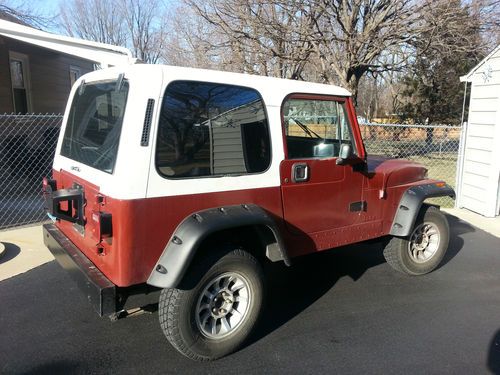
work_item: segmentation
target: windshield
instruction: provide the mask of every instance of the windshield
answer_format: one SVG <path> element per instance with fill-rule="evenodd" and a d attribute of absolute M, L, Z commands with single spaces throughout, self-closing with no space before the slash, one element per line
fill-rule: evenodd
<path fill-rule="evenodd" d="M 61 155 L 72 159 L 108 173 L 112 173 L 114 168 L 129 87 L 128 83 L 125 79 L 87 84 L 83 83 L 77 91 L 74 96 L 62 144 Z"/>

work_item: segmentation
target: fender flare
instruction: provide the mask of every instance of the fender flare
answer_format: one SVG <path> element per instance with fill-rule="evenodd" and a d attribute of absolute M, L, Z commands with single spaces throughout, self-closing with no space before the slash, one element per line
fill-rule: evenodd
<path fill-rule="evenodd" d="M 210 235 L 222 230 L 248 226 L 264 226 L 270 229 L 274 238 L 266 242 L 266 256 L 272 261 L 282 260 L 288 265 L 291 264 L 278 228 L 273 218 L 262 208 L 253 204 L 238 205 L 219 207 L 196 212 L 185 218 L 176 229 L 165 247 L 146 283 L 155 287 L 166 288 L 176 287 L 180 282 L 202 242 Z"/>
<path fill-rule="evenodd" d="M 408 236 L 411 232 L 424 200 L 428 198 L 443 196 L 448 196 L 454 199 L 455 197 L 455 192 L 452 187 L 444 183 L 445 182 L 437 182 L 413 186 L 407 189 L 401 198 L 391 226 L 390 235 L 401 237 Z"/>

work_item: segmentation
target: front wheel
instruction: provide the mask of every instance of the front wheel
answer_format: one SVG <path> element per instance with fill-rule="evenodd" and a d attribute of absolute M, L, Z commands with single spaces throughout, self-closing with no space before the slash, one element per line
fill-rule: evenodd
<path fill-rule="evenodd" d="M 160 324 L 167 339 L 178 351 L 190 358 L 197 360 L 213 360 L 231 353 L 238 349 L 248 337 L 255 325 L 260 314 L 263 301 L 264 279 L 262 268 L 256 259 L 250 253 L 237 249 L 229 252 L 224 255 L 214 255 L 202 257 L 195 263 L 186 276 L 188 283 L 194 280 L 199 280 L 194 287 L 188 290 L 169 288 L 161 292 L 159 304 L 159 314 Z"/>
<path fill-rule="evenodd" d="M 407 237 L 393 237 L 387 244 L 384 250 L 384 256 L 388 264 L 398 271 L 412 275 L 420 275 L 428 273 L 435 269 L 441 262 L 446 252 L 449 242 L 449 226 L 446 218 L 442 212 L 436 207 L 423 205 L 421 210 L 418 216 L 411 234 Z"/>

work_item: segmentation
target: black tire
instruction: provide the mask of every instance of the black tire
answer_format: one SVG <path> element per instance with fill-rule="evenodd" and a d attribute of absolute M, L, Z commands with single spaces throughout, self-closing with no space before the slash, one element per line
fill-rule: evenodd
<path fill-rule="evenodd" d="M 159 302 L 159 319 L 161 327 L 167 339 L 180 353 L 192 359 L 202 361 L 214 360 L 229 354 L 240 348 L 250 335 L 256 324 L 262 309 L 264 289 L 264 276 L 261 265 L 254 256 L 240 249 L 229 251 L 222 251 L 217 254 L 213 253 L 196 259 L 185 278 L 186 284 L 195 284 L 191 289 L 178 289 L 172 288 L 162 290 Z M 215 318 L 211 311 L 228 311 L 222 318 Z M 224 289 L 210 300 L 204 292 L 211 293 L 220 289 Z M 245 285 L 238 290 L 235 281 L 231 281 L 231 275 L 235 275 L 235 280 Z M 207 326 L 219 328 L 219 334 L 208 331 Z M 244 299 L 242 291 L 247 291 L 246 296 L 248 296 L 246 307 L 242 307 Z M 235 326 L 225 333 L 220 333 L 232 322 Z M 210 309 L 199 310 L 200 306 L 211 305 Z M 240 313 L 242 318 L 237 317 L 236 310 L 246 310 Z M 209 316 L 203 325 L 201 315 Z M 223 328 L 222 321 L 223 317 L 227 325 Z M 218 302 L 213 300 L 223 295 Z M 231 298 L 227 297 L 227 293 L 231 293 Z M 234 301 L 230 305 L 227 301 Z M 220 300 L 225 300 L 221 305 Z M 222 286 L 227 283 L 227 287 Z"/>
<path fill-rule="evenodd" d="M 417 218 L 411 233 L 407 238 L 395 237 L 391 238 L 385 247 L 383 254 L 388 264 L 397 271 L 411 275 L 422 275 L 433 271 L 441 262 L 446 252 L 449 242 L 449 227 L 447 219 L 439 209 L 433 206 L 423 205 L 421 210 Z M 426 250 L 420 251 L 419 249 L 425 245 L 424 239 L 419 245 L 418 240 L 412 242 L 412 239 L 423 239 L 418 237 L 418 232 L 421 227 L 423 231 L 430 226 L 429 232 L 432 233 L 435 229 L 439 237 L 439 241 L 434 251 L 429 251 L 430 255 L 426 260 L 424 255 Z M 431 236 L 426 237 L 430 245 L 430 239 L 436 234 L 431 234 Z M 418 260 L 419 256 L 423 259 Z"/>

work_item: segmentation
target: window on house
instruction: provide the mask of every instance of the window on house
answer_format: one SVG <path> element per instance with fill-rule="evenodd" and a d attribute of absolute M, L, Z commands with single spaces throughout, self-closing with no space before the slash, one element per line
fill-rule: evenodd
<path fill-rule="evenodd" d="M 14 112 L 20 114 L 25 114 L 30 112 L 28 70 L 28 60 L 27 56 L 15 53 L 10 53 L 10 67 Z"/>
<path fill-rule="evenodd" d="M 81 75 L 81 69 L 78 67 L 74 66 L 70 66 L 70 72 L 69 70 L 70 80 L 70 86 L 72 87 L 73 85 L 78 79 Z"/>
<path fill-rule="evenodd" d="M 205 176 L 246 174 L 263 172 L 269 167 L 271 151 L 267 118 L 262 98 L 258 92 L 253 89 L 217 83 L 185 81 L 175 81 L 167 87 L 163 101 L 159 124 L 156 152 L 156 166 L 161 175 L 171 178 L 200 177 Z"/>

